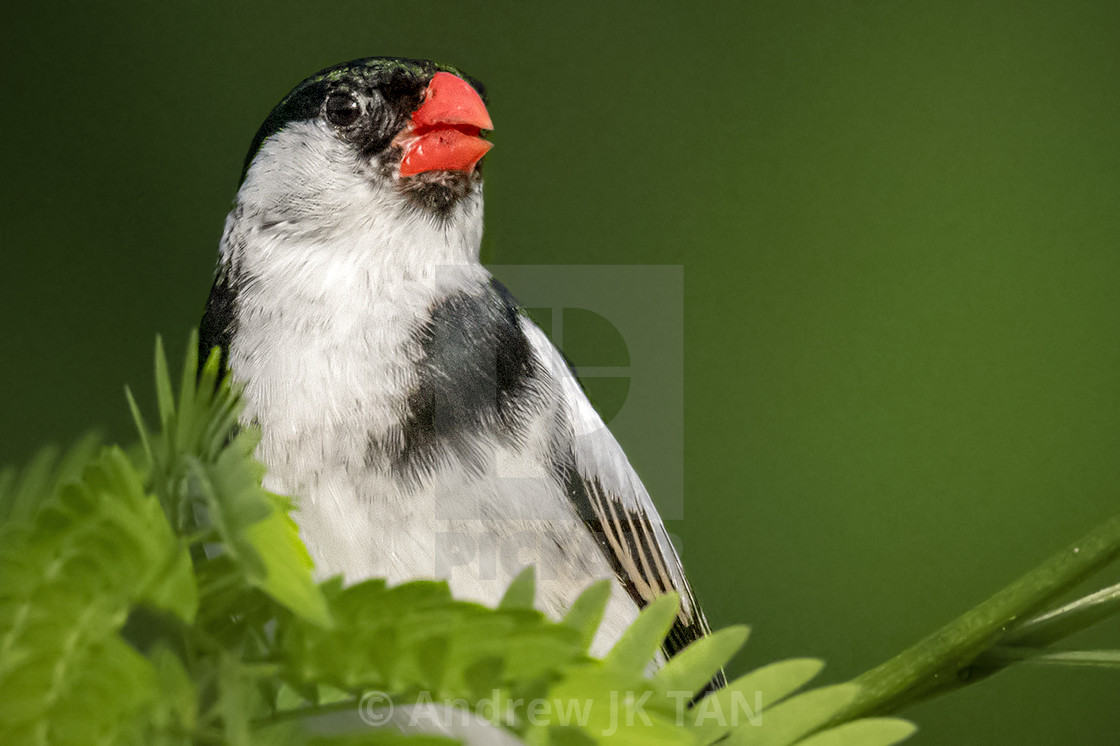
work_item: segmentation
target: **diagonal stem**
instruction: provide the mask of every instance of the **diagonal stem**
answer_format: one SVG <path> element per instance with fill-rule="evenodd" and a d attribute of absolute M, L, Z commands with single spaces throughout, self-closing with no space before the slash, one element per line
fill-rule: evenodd
<path fill-rule="evenodd" d="M 1120 555 L 1120 514 L 1093 530 L 984 602 L 928 636 L 902 653 L 856 678 L 862 689 L 852 705 L 834 719 L 833 724 L 871 715 L 891 713 L 910 703 L 952 690 L 990 675 L 999 669 L 971 667 L 976 657 L 997 643 L 1009 626 L 1031 614 Z"/>
<path fill-rule="evenodd" d="M 1120 613 L 1120 584 L 1116 584 L 1030 619 L 1025 620 L 1011 629 L 1002 641 L 1001 645 L 1041 647 L 1061 639 Z"/>

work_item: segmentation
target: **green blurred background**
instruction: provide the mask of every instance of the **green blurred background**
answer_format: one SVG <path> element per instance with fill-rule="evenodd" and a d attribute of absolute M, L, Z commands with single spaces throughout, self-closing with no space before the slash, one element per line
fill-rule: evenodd
<path fill-rule="evenodd" d="M 220 234 L 248 141 L 271 106 L 303 76 L 334 62 L 377 53 L 429 57 L 461 67 L 488 84 L 497 145 L 487 162 L 487 260 L 505 264 L 683 264 L 685 280 L 685 520 L 673 522 L 693 581 L 715 625 L 749 621 L 755 630 L 739 668 L 787 656 L 822 656 L 831 681 L 859 673 L 980 600 L 1116 510 L 1120 442 L 1120 6 L 1113 2 L 1025 2 L 445 3 L 344 1 L 328 3 L 139 3 L 8 6 L 2 24 L 3 229 L 0 462 L 22 461 L 46 440 L 67 441 L 94 424 L 114 438 L 132 438 L 121 386 L 128 382 L 149 402 L 152 337 L 162 331 L 177 352 L 202 311 Z M 919 744 L 1111 744 L 1120 740 L 1116 672 L 1020 669 L 906 713 L 920 724 Z M 624 442 L 639 468 L 663 433 Z M 1115 644 L 1115 624 L 1085 644 Z"/>

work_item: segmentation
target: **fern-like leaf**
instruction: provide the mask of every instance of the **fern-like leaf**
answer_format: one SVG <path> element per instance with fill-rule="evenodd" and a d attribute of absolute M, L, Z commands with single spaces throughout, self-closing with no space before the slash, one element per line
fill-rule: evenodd
<path fill-rule="evenodd" d="M 640 613 L 638 617 L 624 633 L 604 658 L 604 664 L 629 671 L 643 671 L 658 653 L 679 610 L 679 598 L 676 594 L 668 593 L 657 598 L 648 604 Z"/>
<path fill-rule="evenodd" d="M 688 692 L 690 697 L 701 691 L 744 645 L 749 635 L 749 629 L 744 626 L 732 626 L 696 640 L 668 661 L 654 676 L 654 685 L 668 692 Z"/>
<path fill-rule="evenodd" d="M 565 616 L 563 622 L 579 632 L 585 649 L 589 648 L 602 621 L 612 590 L 611 580 L 602 580 L 593 584 L 583 591 L 573 604 Z"/>
<path fill-rule="evenodd" d="M 6 523 L 0 543 L 0 711 L 0 743 L 30 737 L 52 743 L 87 743 L 128 736 L 137 727 L 133 716 L 155 697 L 156 672 L 146 659 L 122 641 L 118 634 L 132 605 L 143 603 L 167 610 L 188 623 L 194 615 L 198 598 L 184 545 L 174 535 L 159 504 L 143 490 L 139 475 L 120 449 L 110 448 L 86 470 L 81 480 L 64 485 L 38 508 L 30 527 Z"/>
<path fill-rule="evenodd" d="M 820 727 L 854 700 L 859 690 L 858 686 L 850 684 L 841 684 L 809 690 L 762 712 L 759 725 L 746 724 L 732 730 L 726 742 L 727 746 L 788 746 Z"/>
<path fill-rule="evenodd" d="M 816 734 L 797 742 L 797 746 L 890 746 L 907 739 L 917 730 L 911 722 L 895 718 L 864 718 Z"/>

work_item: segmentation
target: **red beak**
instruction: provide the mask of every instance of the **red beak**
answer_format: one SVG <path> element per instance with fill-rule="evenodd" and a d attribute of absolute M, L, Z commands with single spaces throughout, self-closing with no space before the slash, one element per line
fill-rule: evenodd
<path fill-rule="evenodd" d="M 444 170 L 471 171 L 491 147 L 491 143 L 479 137 L 481 130 L 493 128 L 492 121 L 480 96 L 468 82 L 450 73 L 437 72 L 426 89 L 423 102 L 413 115 L 410 124 L 397 138 L 397 142 L 404 150 L 399 172 L 401 176 L 409 176 L 429 171 Z"/>

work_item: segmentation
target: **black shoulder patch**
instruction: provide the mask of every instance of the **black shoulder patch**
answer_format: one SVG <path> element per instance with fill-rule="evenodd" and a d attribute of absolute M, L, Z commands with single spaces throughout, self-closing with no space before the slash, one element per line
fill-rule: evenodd
<path fill-rule="evenodd" d="M 200 372 L 213 347 L 221 348 L 221 369 L 225 371 L 228 361 L 230 345 L 236 329 L 236 317 L 235 308 L 237 292 L 229 265 L 223 264 L 218 268 L 199 328 L 199 342 L 198 359 Z"/>
<path fill-rule="evenodd" d="M 489 455 L 480 449 L 480 435 L 488 434 L 513 443 L 522 438 L 529 417 L 540 410 L 541 399 L 533 385 L 536 366 L 530 344 L 520 327 L 518 309 L 510 294 L 495 281 L 473 293 L 458 293 L 432 306 L 428 320 L 415 334 L 424 355 L 419 362 L 419 380 L 406 401 L 407 414 L 399 429 L 386 440 L 370 443 L 371 460 L 388 459 L 391 471 L 409 482 L 440 465 L 457 459 L 466 468 L 481 472 Z"/>

